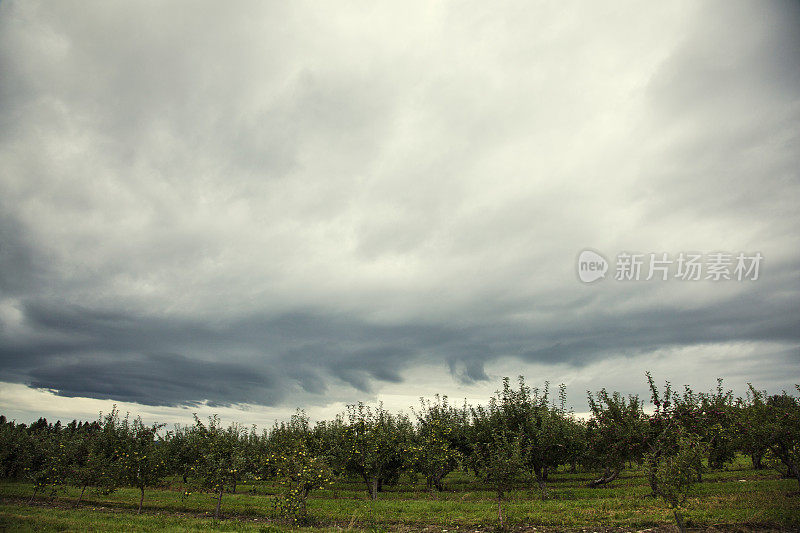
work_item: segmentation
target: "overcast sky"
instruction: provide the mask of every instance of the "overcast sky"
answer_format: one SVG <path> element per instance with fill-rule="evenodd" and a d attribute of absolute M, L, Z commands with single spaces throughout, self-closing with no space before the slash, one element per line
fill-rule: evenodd
<path fill-rule="evenodd" d="M 0 1 L 0 411 L 23 420 L 39 416 L 92 418 L 113 404 L 166 422 L 189 419 L 191 411 L 223 413 L 223 418 L 264 423 L 303 407 L 316 417 L 331 416 L 349 402 L 381 400 L 395 410 L 437 393 L 484 402 L 505 375 L 524 374 L 531 385 L 566 382 L 575 410 L 586 410 L 585 391 L 603 388 L 645 394 L 644 372 L 706 391 L 718 376 L 740 393 L 748 381 L 775 392 L 800 382 L 800 7 L 797 2 L 458 2 L 35 2 Z M 614 280 L 615 257 L 622 252 L 678 256 L 681 252 L 762 254 L 758 280 Z M 600 252 L 611 262 L 606 278 L 587 285 L 578 279 L 576 258 L 584 248 Z"/>

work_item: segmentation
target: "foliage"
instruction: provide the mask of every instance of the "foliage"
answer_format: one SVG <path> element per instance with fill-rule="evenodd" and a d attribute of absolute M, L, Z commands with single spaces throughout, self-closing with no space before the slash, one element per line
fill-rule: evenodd
<path fill-rule="evenodd" d="M 158 430 L 163 426 L 157 423 L 147 427 L 139 417 L 130 422 L 127 416 L 121 423 L 114 421 L 114 432 L 116 436 L 116 457 L 119 479 L 120 483 L 139 488 L 140 494 L 138 512 L 142 511 L 145 489 L 159 486 L 167 472 L 167 467 L 164 446 L 157 440 Z"/>
<path fill-rule="evenodd" d="M 589 391 L 588 398 L 592 416 L 587 425 L 587 466 L 604 469 L 602 476 L 590 482 L 590 487 L 597 487 L 608 483 L 617 478 L 628 461 L 640 461 L 645 451 L 648 423 L 638 396 L 632 395 L 626 398 L 618 392 L 610 394 L 604 389 L 597 393 L 596 399 Z"/>
<path fill-rule="evenodd" d="M 236 425 L 231 425 L 226 429 L 222 427 L 218 416 L 210 417 L 207 426 L 195 415 L 195 425 L 190 433 L 189 438 L 198 453 L 192 471 L 195 482 L 201 489 L 215 494 L 216 503 L 215 510 L 215 517 L 219 517 L 223 495 L 226 489 L 234 489 L 240 474 L 239 470 L 243 462 L 242 450 L 240 446 L 241 428 Z"/>
<path fill-rule="evenodd" d="M 192 432 L 192 427 L 186 427 L 176 426 L 174 430 L 166 433 L 164 441 L 165 443 L 165 452 L 168 469 L 171 474 L 180 476 L 184 484 L 188 483 L 189 476 L 193 475 L 195 463 L 200 453 L 198 446 L 199 442 L 194 436 Z"/>
<path fill-rule="evenodd" d="M 73 433 L 67 441 L 67 452 L 70 458 L 67 469 L 67 478 L 70 484 L 81 488 L 81 496 L 76 505 L 80 504 L 85 490 L 90 487 L 100 494 L 108 494 L 116 489 L 118 478 L 115 471 L 116 465 L 105 440 L 103 432 L 90 432 L 82 431 Z"/>
<path fill-rule="evenodd" d="M 5 416 L 0 416 L 0 477 L 7 479 L 19 479 L 25 476 L 27 470 L 32 462 L 33 445 L 26 427 L 6 420 Z"/>
<path fill-rule="evenodd" d="M 743 406 L 741 418 L 737 425 L 750 450 L 762 444 L 766 449 L 768 465 L 778 463 L 800 483 L 800 399 L 789 395 L 785 391 L 779 395 L 768 396 L 765 392 L 759 391 L 750 385 L 748 398 L 740 401 Z M 800 386 L 796 386 L 799 393 Z"/>
<path fill-rule="evenodd" d="M 441 397 L 437 395 L 434 401 L 420 399 L 421 409 L 415 412 L 417 420 L 417 428 L 413 440 L 406 449 L 411 470 L 424 476 L 428 490 L 444 491 L 443 478 L 459 466 L 464 456 L 461 450 L 465 438 L 464 429 L 467 423 L 467 414 L 465 409 L 459 410 L 449 405 L 447 397 Z"/>
<path fill-rule="evenodd" d="M 580 448 L 569 444 L 568 439 L 579 434 L 580 429 L 572 414 L 567 412 L 565 406 L 566 401 L 564 386 L 559 387 L 559 395 L 562 400 L 558 406 L 549 404 L 549 386 L 547 382 L 541 391 L 537 388 L 530 388 L 525 383 L 524 378 L 520 375 L 517 388 L 512 388 L 508 378 L 503 379 L 503 389 L 490 399 L 488 406 L 473 409 L 473 429 L 472 438 L 478 447 L 492 441 L 498 433 L 517 436 L 520 442 L 523 468 L 532 474 L 542 493 L 542 498 L 546 497 L 546 484 L 549 472 L 556 469 L 560 465 L 570 461 L 576 461 Z"/>
<path fill-rule="evenodd" d="M 345 427 L 344 438 L 347 446 L 345 467 L 346 471 L 363 479 L 371 499 L 375 500 L 384 483 L 396 481 L 405 464 L 404 451 L 412 431 L 411 425 L 407 418 L 401 415 L 392 415 L 380 405 L 373 409 L 361 403 L 348 406 L 348 423 Z"/>
<path fill-rule="evenodd" d="M 311 491 L 325 487 L 332 482 L 332 474 L 330 469 L 323 460 L 308 453 L 304 440 L 295 440 L 290 446 L 277 453 L 271 454 L 268 459 L 269 466 L 277 479 L 280 487 L 280 493 L 275 500 L 275 508 L 279 516 L 291 520 L 293 524 L 301 525 L 308 524 L 310 520 L 307 509 L 307 501 Z"/>
<path fill-rule="evenodd" d="M 670 424 L 659 437 L 652 450 L 648 452 L 645 462 L 650 483 L 656 494 L 662 497 L 673 510 L 676 521 L 681 532 L 685 531 L 684 521 L 680 510 L 686 500 L 691 486 L 696 480 L 698 471 L 702 466 L 702 458 L 707 452 L 708 445 L 703 443 L 698 435 L 689 433 L 678 424 Z"/>
<path fill-rule="evenodd" d="M 63 440 L 56 430 L 47 426 L 45 420 L 45 426 L 34 427 L 29 435 L 28 443 L 30 452 L 30 462 L 26 470 L 27 476 L 32 482 L 34 486 L 34 497 L 37 493 L 48 491 L 51 497 L 55 497 L 59 488 L 66 482 L 68 473 L 68 451 L 65 447 Z"/>
<path fill-rule="evenodd" d="M 473 459 L 473 467 L 485 483 L 491 486 L 497 497 L 498 509 L 498 519 L 500 527 L 504 527 L 504 520 L 502 508 L 502 500 L 505 493 L 513 488 L 514 482 L 524 464 L 522 436 L 518 433 L 496 431 L 489 440 L 478 444 Z"/>

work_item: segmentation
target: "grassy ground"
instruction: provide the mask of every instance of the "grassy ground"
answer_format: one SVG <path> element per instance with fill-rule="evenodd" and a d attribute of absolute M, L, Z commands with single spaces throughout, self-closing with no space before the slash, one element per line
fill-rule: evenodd
<path fill-rule="evenodd" d="M 14 482 L 0 483 L 0 531 L 191 531 L 200 529 L 226 531 L 283 531 L 289 528 L 273 518 L 271 499 L 275 487 L 265 483 L 242 483 L 235 494 L 226 494 L 223 499 L 223 520 L 215 521 L 211 518 L 215 503 L 208 494 L 196 493 L 184 496 L 184 486 L 175 480 L 167 487 L 146 492 L 144 513 L 137 516 L 138 492 L 132 489 L 121 489 L 111 495 L 103 496 L 87 492 L 79 509 L 73 508 L 80 491 L 70 487 L 61 488 L 55 500 L 39 499 L 27 504 L 32 492 L 31 484 Z M 434 494 L 426 492 L 422 484 L 403 479 L 399 485 L 387 488 L 376 502 L 369 501 L 361 483 L 342 481 L 313 494 L 308 507 L 319 525 L 314 531 L 373 530 L 484 531 L 496 526 L 497 506 L 494 494 L 467 474 L 456 472 L 446 478 L 447 492 Z M 671 512 L 662 501 L 648 496 L 650 490 L 640 471 L 626 471 L 611 487 L 596 489 L 584 488 L 590 474 L 556 473 L 551 480 L 548 498 L 543 501 L 538 490 L 522 488 L 509 494 L 504 504 L 504 512 L 514 527 L 529 531 L 556 530 L 595 531 L 612 528 L 631 530 L 670 528 L 673 521 Z M 685 511 L 689 526 L 702 529 L 741 530 L 764 529 L 800 531 L 800 496 L 795 480 L 780 479 L 773 471 L 754 471 L 742 460 L 722 471 L 707 472 L 702 483 L 696 484 Z"/>

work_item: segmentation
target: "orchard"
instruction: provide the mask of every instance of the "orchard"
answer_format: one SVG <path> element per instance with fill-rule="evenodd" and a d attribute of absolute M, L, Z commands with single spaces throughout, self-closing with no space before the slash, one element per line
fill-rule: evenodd
<path fill-rule="evenodd" d="M 650 490 L 646 497 L 669 510 L 681 531 L 692 521 L 692 506 L 702 505 L 703 492 L 695 490 L 704 477 L 747 461 L 752 471 L 798 483 L 783 496 L 788 505 L 796 508 L 800 477 L 800 389 L 772 396 L 751 386 L 744 397 L 736 397 L 719 382 L 716 389 L 704 394 L 685 386 L 679 393 L 667 382 L 660 388 L 648 373 L 651 397 L 648 405 L 637 396 L 603 390 L 586 393 L 591 415 L 584 420 L 567 409 L 565 388 L 560 386 L 554 398 L 548 383 L 532 389 L 521 376 L 515 386 L 508 378 L 485 405 L 457 407 L 439 394 L 411 409 L 413 417 L 357 402 L 334 419 L 313 424 L 301 410 L 289 420 L 261 432 L 236 424 L 225 427 L 217 417 L 170 429 L 111 411 L 92 422 L 50 423 L 43 419 L 27 425 L 0 417 L 0 474 L 7 487 L 26 487 L 28 501 L 49 502 L 77 491 L 71 500 L 76 508 L 86 501 L 119 493 L 139 496 L 129 507 L 138 513 L 148 508 L 148 492 L 179 491 L 183 501 L 206 502 L 208 515 L 225 517 L 225 501 L 237 502 L 237 495 L 250 494 L 267 519 L 294 525 L 312 524 L 319 520 L 309 502 L 326 494 L 337 500 L 347 483 L 360 484 L 362 494 L 346 492 L 348 498 L 376 506 L 388 492 L 394 497 L 421 482 L 428 499 L 455 505 L 452 495 L 481 489 L 493 494 L 497 527 L 508 525 L 508 509 L 520 494 L 533 495 L 543 504 L 572 496 L 562 489 L 565 480 L 581 479 L 582 495 L 610 490 L 629 473 L 640 472 Z"/>

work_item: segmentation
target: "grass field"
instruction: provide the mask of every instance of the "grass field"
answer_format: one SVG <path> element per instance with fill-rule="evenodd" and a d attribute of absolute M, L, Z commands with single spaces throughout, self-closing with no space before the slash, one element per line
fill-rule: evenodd
<path fill-rule="evenodd" d="M 71 487 L 62 488 L 55 499 L 41 498 L 28 502 L 33 490 L 29 483 L 9 482 L 0 484 L 0 531 L 182 531 L 205 530 L 234 531 L 284 531 L 291 528 L 273 517 L 271 498 L 275 488 L 267 483 L 242 483 L 235 494 L 224 495 L 222 510 L 225 519 L 215 521 L 211 517 L 215 503 L 208 494 L 196 493 L 184 496 L 185 487 L 176 480 L 167 487 L 146 492 L 144 513 L 135 515 L 139 492 L 133 489 L 121 489 L 111 495 L 101 496 L 87 491 L 80 508 L 74 508 L 80 491 Z M 447 492 L 434 494 L 424 491 L 424 485 L 404 478 L 397 486 L 387 487 L 376 502 L 369 501 L 361 483 L 341 481 L 313 494 L 309 501 L 309 508 L 318 525 L 312 531 L 417 531 L 489 531 L 496 527 L 497 506 L 494 494 L 467 474 L 456 472 L 446 478 Z M 628 470 L 611 487 L 595 489 L 584 488 L 590 473 L 574 474 L 559 472 L 552 476 L 548 498 L 542 502 L 539 490 L 521 488 L 509 494 L 504 504 L 504 511 L 512 527 L 528 531 L 567 530 L 579 531 L 665 529 L 674 529 L 672 514 L 661 500 L 649 497 L 649 488 L 640 471 Z M 688 525 L 694 528 L 716 530 L 769 530 L 800 531 L 800 494 L 795 480 L 781 478 L 771 470 L 756 471 L 749 468 L 748 461 L 742 460 L 724 470 L 707 472 L 702 482 L 696 485 L 686 507 Z"/>

